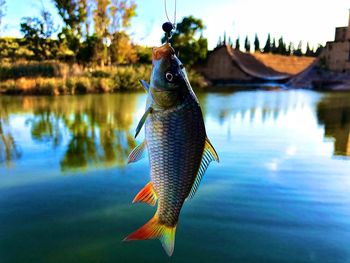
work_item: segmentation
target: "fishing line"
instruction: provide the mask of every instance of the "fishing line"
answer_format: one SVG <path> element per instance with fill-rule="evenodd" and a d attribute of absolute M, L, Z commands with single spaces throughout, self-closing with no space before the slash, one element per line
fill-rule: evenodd
<path fill-rule="evenodd" d="M 177 0 L 174 0 L 175 5 L 174 10 L 174 23 L 171 22 L 168 14 L 167 7 L 167 0 L 164 0 L 165 12 L 167 18 L 169 23 L 172 23 L 175 30 L 176 24 L 177 8 Z"/>

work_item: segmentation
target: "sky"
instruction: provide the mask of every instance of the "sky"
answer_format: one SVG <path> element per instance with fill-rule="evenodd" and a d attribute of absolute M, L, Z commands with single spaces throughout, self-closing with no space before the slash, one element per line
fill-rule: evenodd
<path fill-rule="evenodd" d="M 215 47 L 220 36 L 223 36 L 224 32 L 234 40 L 239 36 L 242 45 L 246 34 L 253 43 L 255 33 L 258 34 L 262 47 L 269 33 L 277 39 L 282 35 L 287 43 L 291 41 L 297 45 L 301 39 L 305 46 L 307 41 L 316 48 L 318 44 L 323 44 L 334 39 L 335 27 L 348 25 L 350 1 L 344 0 L 266 0 L 177 0 L 177 22 L 181 21 L 183 17 L 190 15 L 202 19 L 205 25 L 204 36 L 208 38 L 210 50 Z M 148 46 L 155 46 L 160 44 L 160 40 L 163 34 L 161 27 L 167 20 L 164 9 L 164 0 L 136 0 L 137 8 L 137 16 L 132 21 L 132 25 L 129 31 L 133 40 L 137 43 Z M 39 16 L 42 5 L 51 12 L 57 25 L 62 25 L 62 21 L 53 5 L 51 0 L 7 0 L 7 14 L 4 19 L 7 28 L 2 32 L 2 36 L 21 36 L 19 25 L 22 17 L 31 16 Z M 167 0 L 169 18 L 173 21 L 174 13 L 174 0 Z"/>

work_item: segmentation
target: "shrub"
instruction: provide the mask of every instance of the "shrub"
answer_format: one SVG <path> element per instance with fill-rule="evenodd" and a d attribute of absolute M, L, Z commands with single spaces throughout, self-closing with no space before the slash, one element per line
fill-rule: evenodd
<path fill-rule="evenodd" d="M 75 92 L 78 94 L 85 94 L 92 91 L 91 84 L 90 80 L 87 78 L 78 78 L 75 84 Z"/>

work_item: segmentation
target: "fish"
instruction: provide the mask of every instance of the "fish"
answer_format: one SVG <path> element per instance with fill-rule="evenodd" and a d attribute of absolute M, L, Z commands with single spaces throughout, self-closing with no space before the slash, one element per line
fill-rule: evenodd
<path fill-rule="evenodd" d="M 154 206 L 158 202 L 157 211 L 151 220 L 143 226 L 125 238 L 124 241 L 151 239 L 159 239 L 168 256 L 172 255 L 174 250 L 175 234 L 181 209 L 186 200 L 194 197 L 202 178 L 210 162 L 215 161 L 219 162 L 218 154 L 207 137 L 201 108 L 198 100 L 191 86 L 184 66 L 175 54 L 174 50 L 170 43 L 152 49 L 152 68 L 150 80 L 150 84 L 143 80 L 140 81 L 147 93 L 146 110 L 137 127 L 135 138 L 145 125 L 145 140 L 130 153 L 127 163 L 134 163 L 141 159 L 147 150 L 149 159 L 151 180 L 134 198 L 133 203 L 144 202 Z"/>

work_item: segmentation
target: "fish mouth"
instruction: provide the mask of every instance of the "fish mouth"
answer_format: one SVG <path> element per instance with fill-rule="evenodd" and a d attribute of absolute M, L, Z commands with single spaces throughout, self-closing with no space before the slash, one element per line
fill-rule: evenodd
<path fill-rule="evenodd" d="M 175 54 L 175 50 L 173 49 L 169 43 L 167 43 L 163 45 L 162 46 L 153 48 L 152 53 L 152 59 L 155 60 L 161 60 L 159 59 L 170 57 L 170 56 Z"/>

